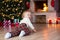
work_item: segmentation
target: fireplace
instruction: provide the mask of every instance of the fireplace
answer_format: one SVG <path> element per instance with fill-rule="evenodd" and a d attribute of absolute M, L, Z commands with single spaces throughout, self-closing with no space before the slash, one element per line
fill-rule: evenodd
<path fill-rule="evenodd" d="M 35 16 L 36 20 L 35 19 L 36 22 L 34 23 L 46 23 L 46 15 L 37 15 Z"/>
<path fill-rule="evenodd" d="M 52 23 L 56 23 L 56 11 L 55 10 L 54 7 L 52 7 L 51 2 L 52 2 L 52 0 L 31 0 L 31 6 L 30 9 L 31 9 L 31 11 L 33 13 L 33 17 L 32 17 L 33 19 L 32 20 L 33 23 L 37 22 L 36 23 L 49 23 L 49 20 L 52 20 Z M 45 5 L 43 6 L 43 5 Z M 45 10 L 45 9 L 47 9 Z M 45 7 L 44 7 L 45 6 Z M 44 9 L 44 10 L 43 9 Z"/>
<path fill-rule="evenodd" d="M 36 0 L 34 1 L 35 7 L 35 12 L 47 12 L 48 10 L 48 2 L 47 4 L 48 0 Z"/>

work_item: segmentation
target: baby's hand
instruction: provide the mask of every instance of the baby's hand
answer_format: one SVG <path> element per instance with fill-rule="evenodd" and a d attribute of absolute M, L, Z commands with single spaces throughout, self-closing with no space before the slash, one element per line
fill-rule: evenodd
<path fill-rule="evenodd" d="M 35 28 L 33 31 L 36 32 Z"/>

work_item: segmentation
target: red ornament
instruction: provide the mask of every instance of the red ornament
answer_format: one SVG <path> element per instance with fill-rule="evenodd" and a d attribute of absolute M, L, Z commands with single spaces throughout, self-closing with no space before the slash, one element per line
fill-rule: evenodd
<path fill-rule="evenodd" d="M 29 9 L 30 7 L 30 2 L 26 2 L 26 5 Z"/>
<path fill-rule="evenodd" d="M 58 24 L 58 20 L 56 20 L 56 24 Z"/>
<path fill-rule="evenodd" d="M 54 0 L 51 0 L 51 6 L 54 7 Z"/>
<path fill-rule="evenodd" d="M 52 24 L 52 20 L 49 20 L 49 24 Z"/>
<path fill-rule="evenodd" d="M 11 23 L 11 27 L 14 27 L 15 26 L 14 23 Z"/>

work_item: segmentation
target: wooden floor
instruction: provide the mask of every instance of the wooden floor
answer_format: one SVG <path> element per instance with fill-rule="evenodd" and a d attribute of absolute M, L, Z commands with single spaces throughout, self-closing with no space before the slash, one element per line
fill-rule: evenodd
<path fill-rule="evenodd" d="M 17 37 L 19 36 L 8 39 L 4 39 L 4 36 L 6 32 L 2 30 L 4 29 L 0 28 L 0 40 L 60 40 L 60 24 L 34 24 L 35 27 L 37 31 L 36 33 L 32 33 L 31 35 L 25 36 L 21 38 Z"/>

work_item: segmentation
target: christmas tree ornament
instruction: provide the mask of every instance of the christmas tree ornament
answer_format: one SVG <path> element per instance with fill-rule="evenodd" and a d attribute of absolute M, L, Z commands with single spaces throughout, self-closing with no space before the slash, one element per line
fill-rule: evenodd
<path fill-rule="evenodd" d="M 30 8 L 30 2 L 27 1 L 26 4 L 27 8 Z"/>
<path fill-rule="evenodd" d="M 17 18 L 20 17 L 19 19 L 21 18 L 21 15 L 26 10 L 27 7 L 29 7 L 30 4 L 28 3 L 29 1 L 27 0 L 26 2 L 25 0 L 4 0 L 4 1 L 0 2 L 1 6 L 0 6 L 0 11 L 2 16 L 6 16 L 6 17 L 11 19 L 10 17 L 13 15 L 14 16 L 15 15 L 18 16 Z M 19 14 L 19 15 L 16 15 Z M 11 18 L 14 19 L 14 18 Z M 28 2 L 27 1 L 28 1 Z M 3 14 L 2 14 L 3 13 Z M 7 16 L 8 15 L 8 16 Z"/>
<path fill-rule="evenodd" d="M 4 1 L 1 2 L 4 3 Z"/>
<path fill-rule="evenodd" d="M 24 0 L 20 0 L 19 3 L 20 3 Z"/>
<path fill-rule="evenodd" d="M 54 0 L 51 0 L 51 6 L 54 7 Z"/>
<path fill-rule="evenodd" d="M 6 6 L 6 3 L 5 4 Z"/>
<path fill-rule="evenodd" d="M 9 5 L 6 6 L 9 7 Z"/>
<path fill-rule="evenodd" d="M 6 13 L 8 11 L 6 8 Z"/>
<path fill-rule="evenodd" d="M 20 6 L 20 4 L 17 5 Z"/>

